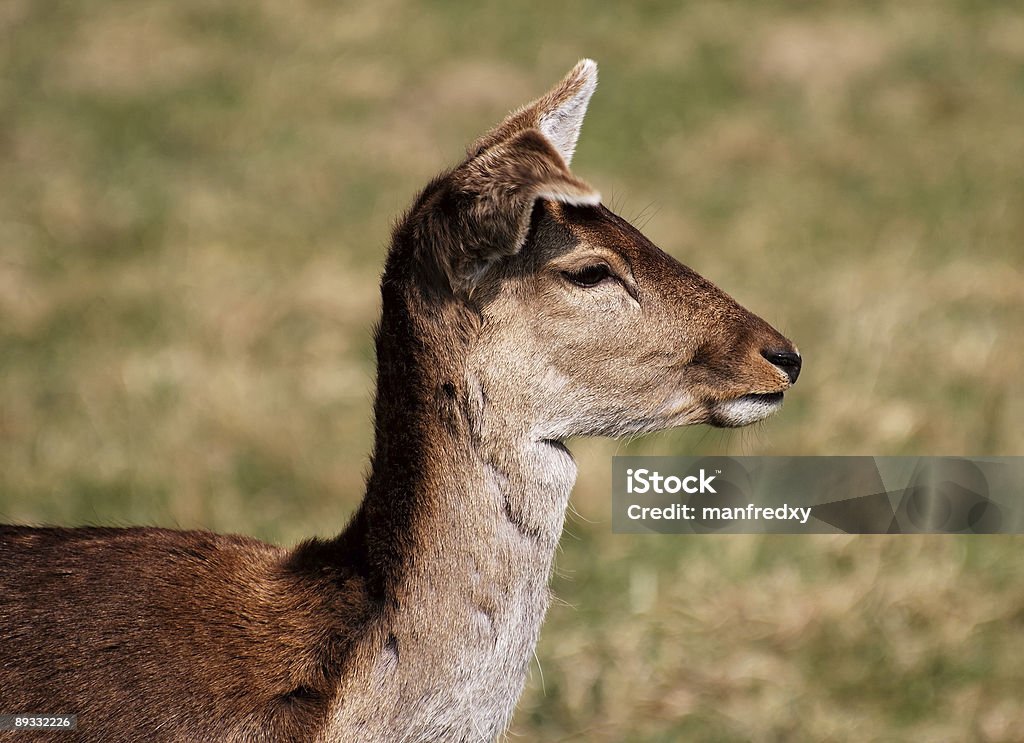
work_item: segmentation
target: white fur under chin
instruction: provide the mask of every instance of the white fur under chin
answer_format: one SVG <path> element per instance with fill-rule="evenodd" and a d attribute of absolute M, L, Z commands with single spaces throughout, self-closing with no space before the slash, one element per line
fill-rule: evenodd
<path fill-rule="evenodd" d="M 759 398 L 744 397 L 719 403 L 715 407 L 715 415 L 720 423 L 729 426 L 745 426 L 763 420 L 779 410 L 782 406 L 782 399 L 771 401 Z"/>

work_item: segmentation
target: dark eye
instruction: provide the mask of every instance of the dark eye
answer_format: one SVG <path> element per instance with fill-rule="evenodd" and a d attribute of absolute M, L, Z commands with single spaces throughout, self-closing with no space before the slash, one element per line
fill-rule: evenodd
<path fill-rule="evenodd" d="M 603 264 L 596 264 L 574 271 L 564 271 L 563 276 L 576 285 L 587 288 L 596 286 L 605 280 L 612 277 L 612 275 L 608 267 Z"/>

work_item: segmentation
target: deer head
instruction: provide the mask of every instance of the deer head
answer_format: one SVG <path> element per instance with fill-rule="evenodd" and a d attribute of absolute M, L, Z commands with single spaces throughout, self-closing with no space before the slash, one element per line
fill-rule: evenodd
<path fill-rule="evenodd" d="M 525 422 L 533 439 L 558 441 L 580 435 L 622 436 L 695 423 L 733 427 L 760 421 L 781 407 L 784 392 L 796 381 L 802 362 L 793 344 L 710 282 L 659 249 L 631 225 L 601 204 L 600 194 L 568 169 L 589 99 L 597 84 L 595 62 L 583 59 L 551 92 L 513 113 L 472 145 L 463 163 L 428 186 L 408 217 L 420 275 L 444 298 L 473 312 L 472 339 L 447 365 L 459 388 L 468 379 L 467 400 L 507 420 Z"/>

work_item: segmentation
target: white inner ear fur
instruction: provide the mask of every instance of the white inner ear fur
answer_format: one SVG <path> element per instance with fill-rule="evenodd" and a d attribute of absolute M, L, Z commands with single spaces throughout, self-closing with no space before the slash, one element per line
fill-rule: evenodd
<path fill-rule="evenodd" d="M 601 196 L 599 192 L 593 191 L 586 193 L 570 192 L 554 190 L 543 190 L 537 193 L 537 198 L 565 203 L 574 206 L 595 206 L 601 203 Z"/>
<path fill-rule="evenodd" d="M 540 119 L 538 129 L 550 140 L 562 157 L 567 166 L 571 163 L 588 103 L 596 88 L 597 82 L 597 63 L 590 59 L 583 59 L 577 66 L 579 78 L 581 82 L 579 91 L 574 95 L 556 108 L 544 113 Z"/>

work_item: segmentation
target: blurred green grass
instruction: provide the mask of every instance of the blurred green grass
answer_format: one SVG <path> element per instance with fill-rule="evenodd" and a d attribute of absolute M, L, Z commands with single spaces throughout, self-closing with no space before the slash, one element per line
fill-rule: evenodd
<path fill-rule="evenodd" d="M 1024 15 L 1014 3 L 677 3 L 505 5 L 480 3 L 156 2 L 7 0 L 0 16 L 0 516 L 17 522 L 155 524 L 244 532 L 284 543 L 340 529 L 359 498 L 371 434 L 372 325 L 378 311 L 377 282 L 391 224 L 421 185 L 508 110 L 544 91 L 582 55 L 597 58 L 602 74 L 573 168 L 660 245 L 717 283 L 797 341 L 808 365 L 781 415 L 754 430 L 685 430 L 633 442 L 576 442 L 582 472 L 554 583 L 556 597 L 511 738 L 550 741 L 770 741 L 1023 740 L 1024 565 L 1019 538 L 639 538 L 610 535 L 608 489 L 613 453 L 904 454 L 1010 455 L 1024 453 L 1024 208 Z"/>

